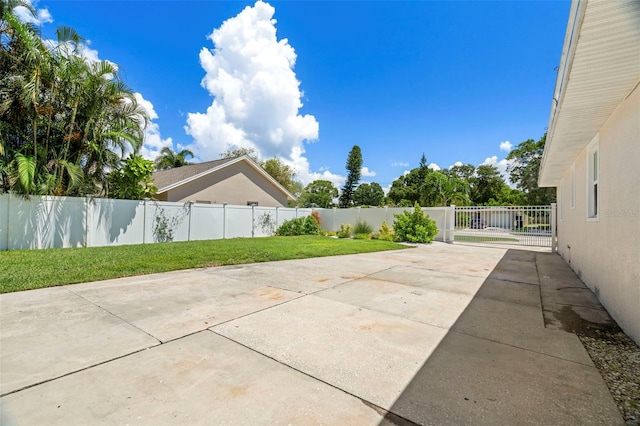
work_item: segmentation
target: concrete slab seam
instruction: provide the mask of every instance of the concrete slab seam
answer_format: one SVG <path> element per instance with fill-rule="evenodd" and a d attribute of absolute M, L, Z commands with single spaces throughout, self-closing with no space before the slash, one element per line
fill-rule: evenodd
<path fill-rule="evenodd" d="M 246 317 L 253 315 L 257 313 L 265 311 L 273 308 L 279 306 L 295 301 L 310 295 L 311 294 L 297 293 L 301 295 L 300 296 L 263 308 L 223 321 L 209 326 L 201 330 L 196 331 L 180 337 L 168 340 L 164 343 L 166 343 L 177 340 L 190 335 L 203 331 L 210 330 L 210 328 L 221 325 Z M 268 287 L 277 288 L 273 286 L 269 285 Z M 282 289 L 281 290 L 289 291 L 291 290 Z"/>
<path fill-rule="evenodd" d="M 68 288 L 65 285 L 64 289 L 91 304 L 99 308 L 110 315 L 118 319 L 158 341 L 160 344 L 163 343 L 160 339 L 146 331 L 128 321 L 112 312 L 111 312 L 102 306 L 90 300 Z"/>
<path fill-rule="evenodd" d="M 538 266 L 538 253 L 534 253 L 534 261 L 538 283 L 539 293 L 538 291 L 539 296 L 540 308 L 540 315 L 543 327 L 546 329 L 546 323 L 544 315 L 544 309 L 542 291 L 542 282 L 540 276 L 540 272 Z"/>
<path fill-rule="evenodd" d="M 385 420 L 389 414 L 399 419 L 409 425 L 418 425 L 418 424 L 398 414 L 388 410 L 378 405 L 359 396 L 337 386 L 331 383 L 316 377 L 304 371 L 283 362 L 229 337 L 218 333 L 213 330 L 207 329 L 212 333 L 228 340 L 281 365 L 312 379 L 360 400 L 364 404 L 368 406 L 383 416 Z"/>
<path fill-rule="evenodd" d="M 3 394 L 0 394 L 0 398 L 7 396 L 44 384 L 69 376 L 106 364 L 110 363 L 117 360 L 122 359 L 127 357 L 150 349 L 155 348 L 162 346 L 161 341 L 159 344 L 143 348 L 106 360 L 72 371 L 66 373 L 58 376 L 25 386 L 21 388 L 10 391 Z"/>
<path fill-rule="evenodd" d="M 385 282 L 389 282 L 391 281 L 381 280 L 372 276 L 381 272 L 390 270 L 392 267 L 387 267 L 389 268 L 382 269 L 373 273 L 350 279 L 346 281 L 338 283 L 330 287 L 325 288 L 314 291 L 306 294 L 308 296 L 323 292 L 327 290 L 336 288 L 340 286 L 355 282 L 362 279 L 368 279 Z M 395 284 L 401 284 L 400 282 Z"/>
<path fill-rule="evenodd" d="M 422 267 L 418 265 L 411 265 L 410 267 L 427 271 L 435 272 L 443 274 L 458 276 L 462 276 L 478 278 L 487 278 L 487 276 L 483 275 L 472 274 L 464 273 L 454 273 L 447 271 L 445 271 L 438 269 L 427 267 Z M 393 268 L 394 267 L 390 267 L 389 269 Z"/>
<path fill-rule="evenodd" d="M 474 338 L 480 339 L 489 342 L 494 343 L 505 346 L 548 357 L 556 359 L 563 361 L 568 362 L 592 368 L 597 371 L 594 365 L 587 364 L 573 360 L 568 359 L 537 351 L 506 343 L 491 339 L 471 334 L 457 330 L 452 328 L 448 331 L 467 336 Z"/>

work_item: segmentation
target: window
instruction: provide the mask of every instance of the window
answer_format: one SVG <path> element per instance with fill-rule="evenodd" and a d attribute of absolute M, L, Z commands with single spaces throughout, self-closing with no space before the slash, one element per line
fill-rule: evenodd
<path fill-rule="evenodd" d="M 575 181 L 575 165 L 574 163 L 571 167 L 570 174 L 570 205 L 571 209 L 575 209 L 575 195 L 576 191 L 575 190 L 576 186 Z"/>
<path fill-rule="evenodd" d="M 599 201 L 599 139 L 597 134 L 596 136 L 587 149 L 587 218 L 598 219 Z"/>

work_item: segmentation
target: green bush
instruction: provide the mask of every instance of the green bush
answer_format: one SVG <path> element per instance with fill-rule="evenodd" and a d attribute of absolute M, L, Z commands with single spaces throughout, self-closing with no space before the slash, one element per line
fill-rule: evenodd
<path fill-rule="evenodd" d="M 355 233 L 354 235 L 354 239 L 371 239 L 371 234 L 369 233 Z"/>
<path fill-rule="evenodd" d="M 370 235 L 373 231 L 373 227 L 369 224 L 367 222 L 358 220 L 356 222 L 353 230 L 354 234 L 366 234 Z"/>
<path fill-rule="evenodd" d="M 377 239 L 385 241 L 393 241 L 395 240 L 395 236 L 393 231 L 388 225 L 386 221 L 383 221 L 380 228 L 379 229 L 379 233 L 377 237 Z"/>
<path fill-rule="evenodd" d="M 324 232 L 320 227 L 316 219 L 312 216 L 306 216 L 286 221 L 276 230 L 275 234 L 278 236 L 287 236 L 310 235 L 320 235 Z"/>
<path fill-rule="evenodd" d="M 350 238 L 353 232 L 351 224 L 347 224 L 345 228 L 345 225 L 343 224 L 340 225 L 340 230 L 336 232 L 336 235 L 340 238 Z"/>
<path fill-rule="evenodd" d="M 425 216 L 418 203 L 416 203 L 413 212 L 405 211 L 401 214 L 394 214 L 395 219 L 393 228 L 399 240 L 417 243 L 430 243 L 436 235 L 438 231 L 435 221 L 431 220 L 427 214 Z"/>

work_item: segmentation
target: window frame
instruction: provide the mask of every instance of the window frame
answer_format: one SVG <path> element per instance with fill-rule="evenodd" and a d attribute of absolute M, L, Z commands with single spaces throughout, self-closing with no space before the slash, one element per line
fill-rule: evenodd
<path fill-rule="evenodd" d="M 586 190 L 586 212 L 587 220 L 592 221 L 598 221 L 601 208 L 599 201 L 600 186 L 599 182 L 600 174 L 600 162 L 601 162 L 599 146 L 599 135 L 597 134 L 587 148 L 586 169 L 586 183 L 587 181 Z"/>

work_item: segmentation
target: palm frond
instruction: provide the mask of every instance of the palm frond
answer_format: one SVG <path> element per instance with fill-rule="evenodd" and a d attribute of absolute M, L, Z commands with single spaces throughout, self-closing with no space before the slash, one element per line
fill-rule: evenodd
<path fill-rule="evenodd" d="M 35 189 L 35 185 L 34 181 L 36 168 L 36 161 L 34 157 L 30 156 L 26 156 L 20 153 L 16 153 L 15 157 L 16 167 L 13 174 L 13 184 L 18 183 L 23 192 L 27 194 L 33 193 Z"/>

